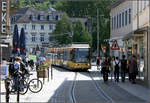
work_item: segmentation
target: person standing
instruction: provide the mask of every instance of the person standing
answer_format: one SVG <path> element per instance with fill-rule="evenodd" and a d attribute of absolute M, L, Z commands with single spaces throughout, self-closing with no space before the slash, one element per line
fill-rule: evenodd
<path fill-rule="evenodd" d="M 97 70 L 99 70 L 100 62 L 100 58 L 98 56 L 96 59 Z"/>
<path fill-rule="evenodd" d="M 113 66 L 115 59 L 115 57 L 116 56 L 112 57 L 110 69 L 111 80 L 112 82 L 113 73 L 115 69 L 114 64 Z"/>
<path fill-rule="evenodd" d="M 119 73 L 120 65 L 119 58 L 117 56 L 116 59 L 113 64 L 114 64 L 115 69 L 114 72 L 114 76 L 115 82 L 119 82 Z"/>
<path fill-rule="evenodd" d="M 20 69 L 21 71 L 20 67 L 21 57 L 16 57 L 14 63 L 13 62 L 14 67 L 13 70 L 14 68 L 14 73 L 12 79 L 13 77 L 14 85 L 14 91 L 17 91 L 18 80 L 19 78 L 18 79 L 18 74 L 16 73 L 21 72 Z"/>
<path fill-rule="evenodd" d="M 132 55 L 130 62 L 131 62 L 130 66 L 129 67 L 129 72 L 131 76 L 131 81 L 134 85 L 136 82 L 135 83 L 136 76 L 138 73 L 137 60 L 135 55 Z"/>
<path fill-rule="evenodd" d="M 127 68 L 127 60 L 125 59 L 125 55 L 122 55 L 121 66 L 121 74 L 122 82 L 125 82 L 125 76 Z"/>
<path fill-rule="evenodd" d="M 103 74 L 103 78 L 104 82 L 108 81 L 108 78 L 109 68 L 107 60 L 104 56 L 102 59 L 101 67 L 102 65 L 101 73 Z"/>

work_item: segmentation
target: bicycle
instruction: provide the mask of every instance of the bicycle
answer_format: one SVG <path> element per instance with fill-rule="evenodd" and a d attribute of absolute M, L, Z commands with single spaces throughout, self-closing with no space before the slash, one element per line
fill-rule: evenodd
<path fill-rule="evenodd" d="M 24 80 L 20 72 L 17 72 L 16 75 L 18 76 L 16 78 L 14 77 L 13 78 L 10 78 L 8 79 L 10 81 L 10 93 L 14 93 L 14 95 L 17 90 L 15 90 L 15 82 L 14 79 L 17 79 L 17 85 L 18 85 L 18 81 L 20 86 L 19 86 L 19 93 L 22 95 L 26 94 L 28 90 L 29 87 L 28 87 L 28 84 L 27 81 Z M 18 86 L 17 87 L 18 87 Z M 17 88 L 18 89 L 18 88 Z"/>
<path fill-rule="evenodd" d="M 21 89 L 19 91 L 20 94 L 23 95 L 27 93 L 28 89 L 33 93 L 37 93 L 41 91 L 43 87 L 42 81 L 38 79 L 34 78 L 34 79 L 29 80 L 29 76 L 27 76 L 23 78 L 22 79 L 22 75 L 21 78 L 20 77 L 19 82 L 23 84 Z M 15 93 L 16 92 L 14 87 L 15 83 L 14 85 L 14 80 L 11 78 L 9 79 L 10 83 L 10 93 Z M 31 75 L 33 74 L 29 74 L 27 75 Z M 18 74 L 20 75 L 22 74 Z"/>
<path fill-rule="evenodd" d="M 43 86 L 43 85 L 42 81 L 36 78 L 29 80 L 29 76 L 33 74 L 27 74 L 30 75 L 25 77 L 25 78 L 28 82 L 28 88 L 31 92 L 36 93 L 40 92 L 42 90 Z"/>

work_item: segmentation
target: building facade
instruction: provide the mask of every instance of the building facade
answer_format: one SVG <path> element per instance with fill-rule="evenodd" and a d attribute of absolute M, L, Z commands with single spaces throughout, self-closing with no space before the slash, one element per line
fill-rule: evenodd
<path fill-rule="evenodd" d="M 133 54 L 137 56 L 138 65 L 139 69 L 139 76 L 143 81 L 150 86 L 150 67 L 149 63 L 150 63 L 149 57 L 150 53 L 150 42 L 149 44 L 150 38 L 149 28 L 150 16 L 150 10 L 149 1 L 145 0 L 118 0 L 110 6 L 111 12 L 110 10 L 111 22 L 111 31 L 110 44 L 112 44 L 114 40 L 117 40 L 120 50 L 111 50 L 110 55 L 113 56 L 119 56 L 121 60 L 121 57 L 124 53 L 128 59 L 132 54 Z"/>
<path fill-rule="evenodd" d="M 44 51 L 45 48 L 49 46 L 51 42 L 50 39 L 51 34 L 55 29 L 56 22 L 60 20 L 61 18 L 61 12 L 54 10 L 56 9 L 51 9 L 47 11 L 40 11 L 35 9 L 31 7 L 26 7 L 28 8 L 23 8 L 19 10 L 16 14 L 12 15 L 11 20 L 11 30 L 13 34 L 14 25 L 17 24 L 18 26 L 19 34 L 21 30 L 21 28 L 24 28 L 26 37 L 26 44 L 28 53 L 32 53 L 35 52 L 37 47 L 39 47 L 40 51 Z"/>

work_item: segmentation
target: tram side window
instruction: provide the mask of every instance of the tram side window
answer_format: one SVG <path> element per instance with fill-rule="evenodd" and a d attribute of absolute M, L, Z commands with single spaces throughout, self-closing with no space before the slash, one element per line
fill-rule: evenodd
<path fill-rule="evenodd" d="M 64 60 L 67 60 L 67 51 L 65 49 L 64 54 Z"/>
<path fill-rule="evenodd" d="M 71 61 L 75 61 L 74 58 L 74 49 L 70 51 L 70 59 Z"/>
<path fill-rule="evenodd" d="M 70 51 L 68 49 L 66 57 L 69 62 L 70 59 Z"/>

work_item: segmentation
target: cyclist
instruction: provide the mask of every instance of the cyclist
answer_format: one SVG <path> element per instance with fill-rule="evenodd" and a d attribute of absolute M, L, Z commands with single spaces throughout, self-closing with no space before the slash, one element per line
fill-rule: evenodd
<path fill-rule="evenodd" d="M 16 58 L 13 64 L 13 67 L 12 67 L 14 70 L 13 74 L 11 75 L 13 79 L 14 83 L 14 91 L 16 91 L 17 90 L 18 80 L 20 78 L 17 76 L 20 75 L 23 80 L 25 78 L 23 77 L 27 74 L 29 74 L 29 71 L 27 70 L 25 65 L 22 61 L 21 57 L 16 57 Z M 23 82 L 20 82 L 20 87 L 22 91 L 24 89 L 24 85 Z M 18 73 L 19 73 L 19 74 L 18 74 Z"/>

